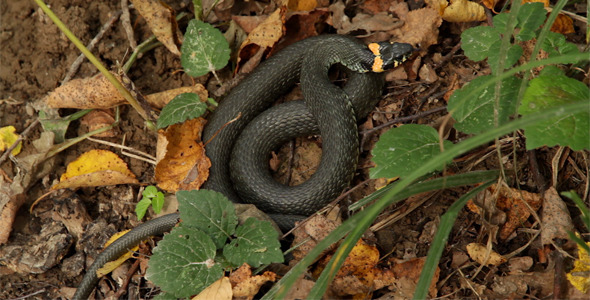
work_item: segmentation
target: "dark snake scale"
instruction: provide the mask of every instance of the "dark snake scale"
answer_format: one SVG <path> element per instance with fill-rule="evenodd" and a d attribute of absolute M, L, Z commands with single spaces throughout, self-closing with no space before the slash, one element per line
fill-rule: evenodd
<path fill-rule="evenodd" d="M 383 43 L 373 44 L 371 49 L 354 38 L 338 35 L 324 35 L 305 39 L 287 47 L 260 65 L 226 96 L 209 119 L 203 133 L 203 141 L 211 140 L 206 146 L 206 153 L 212 163 L 209 176 L 204 188 L 221 192 L 233 202 L 252 203 L 272 217 L 283 230 L 292 227 L 294 221 L 310 215 L 337 197 L 349 184 L 354 174 L 359 154 L 357 121 L 365 117 L 379 100 L 384 81 L 380 74 L 373 72 L 395 67 L 408 58 L 414 49 L 411 45 L 400 43 Z M 296 186 L 286 186 L 274 181 L 268 167 L 269 152 L 296 136 L 321 134 L 323 155 L 317 170 L 308 181 Z M 117 240 L 103 251 L 88 270 L 73 299 L 86 299 L 97 282 L 96 271 L 107 262 L 117 258 L 145 238 L 167 232 L 177 223 L 179 215 L 175 212 L 143 223 Z M 336 64 L 344 66 L 349 78 L 344 88 L 333 85 L 328 76 L 329 69 Z M 301 83 L 304 101 L 292 101 L 272 106 L 277 99 L 292 89 L 297 82 Z"/>

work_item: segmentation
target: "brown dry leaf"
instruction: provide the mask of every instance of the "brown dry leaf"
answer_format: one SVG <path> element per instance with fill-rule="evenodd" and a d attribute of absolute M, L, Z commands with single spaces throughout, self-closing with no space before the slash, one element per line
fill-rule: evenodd
<path fill-rule="evenodd" d="M 189 190 L 198 189 L 208 177 L 211 164 L 209 159 L 205 156 L 203 143 L 200 142 L 202 129 L 206 121 L 202 118 L 198 118 L 184 122 L 186 123 L 171 125 L 165 130 L 159 130 L 158 139 L 158 145 L 166 143 L 166 152 L 163 158 L 159 160 L 155 170 L 155 177 L 158 187 L 169 192 L 174 192 L 180 190 Z"/>
<path fill-rule="evenodd" d="M 559 14 L 552 25 L 551 30 L 552 31 L 558 33 L 565 34 L 574 33 L 575 31 L 574 27 L 573 26 L 573 21 L 570 17 L 563 14 Z"/>
<path fill-rule="evenodd" d="M 487 8 L 491 10 L 494 10 L 495 6 L 499 1 L 500 0 L 483 0 L 481 3 Z"/>
<path fill-rule="evenodd" d="M 489 254 L 486 246 L 478 243 L 471 243 L 466 246 L 467 252 L 471 258 L 473 260 L 480 264 L 485 265 L 492 265 L 497 266 L 506 262 L 506 258 L 494 251 L 490 249 Z"/>
<path fill-rule="evenodd" d="M 450 5 L 444 10 L 442 17 L 445 21 L 452 22 L 463 22 L 484 21 L 487 19 L 485 14 L 484 7 L 479 4 L 475 2 L 464 0 L 452 0 Z"/>
<path fill-rule="evenodd" d="M 376 279 L 382 280 L 385 282 L 390 281 L 387 285 L 393 292 L 390 294 L 398 299 L 410 299 L 413 295 L 426 259 L 425 257 L 415 258 L 395 263 L 390 273 L 386 271 L 383 275 L 377 274 Z M 437 294 L 436 284 L 440 274 L 440 270 L 437 265 L 429 290 L 429 296 L 434 298 Z"/>
<path fill-rule="evenodd" d="M 66 172 L 60 177 L 60 182 L 50 188 L 53 190 L 65 188 L 71 188 L 125 184 L 137 184 L 139 183 L 134 174 L 128 168 L 126 163 L 113 152 L 106 150 L 91 150 L 81 155 L 74 161 L 68 164 Z"/>
<path fill-rule="evenodd" d="M 521 228 L 531 214 L 529 207 L 535 212 L 541 207 L 542 201 L 541 197 L 537 194 L 506 187 L 503 186 L 497 194 L 498 198 L 495 202 L 496 191 L 497 185 L 493 185 L 481 193 L 475 198 L 476 204 L 470 200 L 467 205 L 468 209 L 481 215 L 484 211 L 493 224 L 503 224 L 499 234 L 500 239 L 507 239 L 513 233 L 516 228 Z"/>
<path fill-rule="evenodd" d="M 363 11 L 374 15 L 375 14 L 382 12 L 387 12 L 391 4 L 389 1 L 375 0 L 365 0 L 360 3 L 359 8 Z"/>
<path fill-rule="evenodd" d="M 427 5 L 427 6 L 436 10 L 439 14 L 441 16 L 443 15 L 445 10 L 449 5 L 448 1 L 446 0 L 427 0 L 425 1 Z"/>
<path fill-rule="evenodd" d="M 543 271 L 504 276 L 493 276 L 491 284 L 488 284 L 489 288 L 481 295 L 486 299 L 519 299 L 524 298 L 531 294 L 531 291 L 534 291 L 534 296 L 540 299 L 545 298 L 550 298 L 553 294 L 553 282 L 555 275 L 554 269 L 553 269 Z"/>
<path fill-rule="evenodd" d="M 284 45 L 288 45 L 303 39 L 314 36 L 319 35 L 318 28 L 322 28 L 321 24 L 325 23 L 330 16 L 330 11 L 325 8 L 319 8 L 308 12 L 306 11 L 296 12 L 292 13 L 286 22 L 285 26 L 286 28 L 286 32 L 282 43 L 276 47 L 272 49 L 271 54 L 276 53 Z"/>
<path fill-rule="evenodd" d="M 200 293 L 196 296 L 190 299 L 193 300 L 207 300 L 211 299 L 222 300 L 231 300 L 233 296 L 231 284 L 229 278 L 224 276 L 206 288 Z"/>
<path fill-rule="evenodd" d="M 261 275 L 252 276 L 251 270 L 248 264 L 244 263 L 243 265 L 231 274 L 229 280 L 233 288 L 232 287 L 233 296 L 237 298 L 243 298 L 252 299 L 258 292 L 261 286 L 267 282 L 270 281 L 274 282 L 276 279 L 276 274 L 272 272 L 268 271 L 265 272 Z"/>
<path fill-rule="evenodd" d="M 268 53 L 272 47 L 276 44 L 283 35 L 285 29 L 283 25 L 285 20 L 285 15 L 287 10 L 285 6 L 282 6 L 270 15 L 250 33 L 240 47 L 238 57 L 238 66 L 237 71 L 239 67 L 245 64 L 244 62 L 255 56 L 258 52 L 260 59 L 264 53 Z M 242 72 L 247 72 L 251 70 L 242 70 Z M 248 63 L 255 64 L 252 61 Z M 253 70 L 255 66 L 251 66 Z"/>
<path fill-rule="evenodd" d="M 305 241 L 307 241 L 292 252 L 294 258 L 290 263 L 290 265 L 294 265 L 304 257 L 316 246 L 318 242 L 322 240 L 334 230 L 338 226 L 337 222 L 332 221 L 321 215 L 314 215 L 301 226 L 297 227 L 293 232 L 294 239 L 292 245 L 298 245 Z M 325 250 L 325 253 L 334 249 L 335 245 L 334 245 Z"/>
<path fill-rule="evenodd" d="M 335 277 L 331 285 L 331 289 L 336 295 L 341 296 L 353 295 L 362 296 L 374 290 L 374 281 L 377 263 L 379 262 L 379 251 L 373 246 L 369 245 L 361 239 L 357 243 L 353 248 Z"/>
<path fill-rule="evenodd" d="M 342 28 L 337 28 L 337 32 L 340 34 L 348 34 L 354 31 L 363 31 L 366 33 L 361 36 L 369 36 L 378 31 L 390 31 L 400 27 L 401 23 L 399 19 L 395 18 L 391 15 L 386 12 L 381 12 L 374 15 L 360 13 L 353 17 L 351 21 L 342 23 Z"/>
<path fill-rule="evenodd" d="M 148 103 L 155 108 L 161 109 L 162 108 L 178 95 L 185 93 L 196 93 L 199 97 L 201 101 L 206 101 L 208 98 L 208 92 L 205 87 L 201 84 L 195 84 L 194 86 L 184 87 L 177 88 L 156 93 L 148 95 L 145 98 Z"/>
<path fill-rule="evenodd" d="M 75 108 L 79 109 L 102 108 L 108 108 L 116 106 L 125 102 L 125 99 L 121 96 L 116 88 L 100 73 L 92 77 L 72 80 L 57 88 L 46 97 L 45 101 L 50 108 Z M 113 72 L 110 73 L 121 82 L 121 77 Z"/>
<path fill-rule="evenodd" d="M 266 19 L 269 17 L 267 16 L 232 16 L 232 20 L 241 28 L 247 33 L 250 33 Z"/>
<path fill-rule="evenodd" d="M 139 247 L 138 244 L 132 248 L 128 250 L 125 254 L 121 255 L 118 259 L 111 261 L 107 263 L 102 267 L 96 271 L 97 277 L 103 276 L 111 272 L 122 264 L 128 259 L 132 257 L 134 253 L 138 251 Z M 116 240 L 131 230 L 124 230 L 115 234 L 105 243 L 104 248 L 105 248 L 111 244 Z"/>
<path fill-rule="evenodd" d="M 287 6 L 289 10 L 294 11 L 310 11 L 316 8 L 318 4 L 316 0 L 289 0 Z"/>
<path fill-rule="evenodd" d="M 114 123 L 115 121 L 114 117 L 108 112 L 103 110 L 94 110 L 83 116 L 80 122 L 87 127 L 88 127 L 88 131 L 93 131 L 105 127 L 107 127 Z M 116 132 L 114 128 L 94 135 L 93 137 L 112 137 L 116 136 Z"/>
<path fill-rule="evenodd" d="M 400 28 L 392 31 L 391 34 L 395 36 L 399 36 L 400 38 L 399 42 L 403 42 L 415 45 L 420 45 L 420 49 L 425 49 L 434 44 L 438 43 L 438 35 L 439 31 L 438 29 L 442 23 L 442 19 L 437 10 L 433 8 L 426 7 L 408 12 L 406 16 L 399 15 L 400 19 L 404 21 L 404 25 Z M 407 4 L 403 3 L 401 4 L 405 5 Z"/>
<path fill-rule="evenodd" d="M 152 32 L 156 37 L 169 51 L 178 56 L 180 56 L 180 52 L 178 45 L 182 45 L 182 37 L 175 19 L 175 15 L 174 10 L 163 2 L 158 0 L 131 0 L 137 10 L 143 17 L 146 21 Z"/>
<path fill-rule="evenodd" d="M 569 239 L 567 231 L 574 231 L 574 226 L 566 205 L 553 186 L 544 192 L 543 199 L 542 224 L 541 239 L 542 245 L 547 245 L 552 243 L 553 239 Z"/>

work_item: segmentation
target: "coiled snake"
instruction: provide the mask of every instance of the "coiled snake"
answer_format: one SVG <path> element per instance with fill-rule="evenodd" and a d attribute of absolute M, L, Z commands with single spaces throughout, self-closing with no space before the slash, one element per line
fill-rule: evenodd
<path fill-rule="evenodd" d="M 211 140 L 206 147 L 206 152 L 212 162 L 209 178 L 204 187 L 225 194 L 231 201 L 252 203 L 272 216 L 282 228 L 289 228 L 294 220 L 313 213 L 339 195 L 349 183 L 355 172 L 359 151 L 357 120 L 365 117 L 373 108 L 381 93 L 383 77 L 376 73 L 396 66 L 405 61 L 414 49 L 411 45 L 400 43 L 373 43 L 368 47 L 353 38 L 339 35 L 324 35 L 303 40 L 287 47 L 260 65 L 226 96 L 210 118 L 203 134 L 203 141 Z M 323 154 L 319 167 L 309 180 L 298 186 L 285 186 L 273 180 L 268 169 L 268 153 L 282 143 L 297 136 L 321 133 Z M 83 299 L 88 296 L 97 282 L 96 271 L 107 262 L 117 258 L 145 238 L 169 231 L 178 222 L 178 214 L 170 214 L 143 223 L 117 240 L 103 251 L 88 270 L 73 299 Z M 328 75 L 329 68 L 337 63 L 348 69 L 349 81 L 343 89 L 330 82 Z M 292 101 L 269 108 L 278 98 L 293 88 L 297 81 L 301 82 L 302 91 L 305 101 Z"/>

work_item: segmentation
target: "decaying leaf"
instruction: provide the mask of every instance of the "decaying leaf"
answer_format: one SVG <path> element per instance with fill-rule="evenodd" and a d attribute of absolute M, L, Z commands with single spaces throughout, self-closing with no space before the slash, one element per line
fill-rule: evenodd
<path fill-rule="evenodd" d="M 158 136 L 158 163 L 155 170 L 155 177 L 158 187 L 164 190 L 172 192 L 180 190 L 189 190 L 198 189 L 208 177 L 211 164 L 209 159 L 205 156 L 203 143 L 200 142 L 202 129 L 206 121 L 202 118 L 196 118 L 183 123 L 169 126 L 166 130 L 160 130 Z M 166 151 L 162 151 L 165 147 Z"/>
<path fill-rule="evenodd" d="M 175 19 L 174 10 L 163 2 L 156 0 L 131 0 L 135 7 L 146 21 L 152 32 L 161 43 L 170 51 L 175 55 L 180 56 L 180 51 L 178 47 L 182 42 L 182 37 Z"/>
<path fill-rule="evenodd" d="M 133 253 L 138 251 L 139 247 L 140 246 L 136 245 L 124 254 L 117 259 L 113 261 L 107 262 L 104 266 L 97 270 L 97 277 L 103 276 L 111 272 L 125 262 L 125 261 L 133 256 Z M 131 230 L 125 230 L 115 234 L 105 243 L 104 248 L 111 244 L 116 240 Z"/>
<path fill-rule="evenodd" d="M 478 243 L 471 243 L 466 246 L 467 252 L 472 259 L 480 264 L 485 265 L 492 265 L 497 266 L 506 262 L 506 258 L 494 251 L 490 249 L 489 254 L 486 246 Z"/>
<path fill-rule="evenodd" d="M 553 239 L 568 239 L 568 231 L 574 231 L 574 226 L 565 202 L 561 198 L 555 188 L 551 186 L 543 195 L 543 210 L 541 218 L 543 226 L 541 233 L 541 239 L 542 245 L 550 245 Z"/>
<path fill-rule="evenodd" d="M 0 152 L 1 152 L 12 146 L 16 141 L 19 137 L 19 135 L 15 133 L 16 130 L 14 126 L 6 126 L 1 128 L 0 129 Z M 20 143 L 12 150 L 12 155 L 15 156 L 19 154 L 21 150 L 22 146 L 22 142 L 18 142 Z"/>
<path fill-rule="evenodd" d="M 229 278 L 224 276 L 199 293 L 199 294 L 190 300 L 207 300 L 212 299 L 227 300 L 231 300 L 233 295 L 232 291 L 232 287 Z"/>
<path fill-rule="evenodd" d="M 125 184 L 137 184 L 139 183 L 134 174 L 128 168 L 125 162 L 114 153 L 107 150 L 91 150 L 81 155 L 67 166 L 66 173 L 61 175 L 60 182 L 52 187 L 53 190 L 65 188 L 71 188 Z"/>
<path fill-rule="evenodd" d="M 294 260 L 291 261 L 291 264 L 298 262 L 304 257 L 322 240 L 328 235 L 338 226 L 337 222 L 332 221 L 321 215 L 314 215 L 301 226 L 297 227 L 293 232 L 294 239 L 293 241 L 293 245 L 301 245 L 294 250 L 293 253 Z M 326 252 L 334 249 L 334 245 L 326 250 Z"/>
<path fill-rule="evenodd" d="M 80 119 L 80 123 L 88 127 L 88 132 L 93 131 L 105 127 L 112 125 L 115 121 L 114 117 L 106 111 L 102 110 L 93 110 Z M 94 137 L 112 137 L 116 136 L 116 132 L 114 128 L 94 135 Z"/>
<path fill-rule="evenodd" d="M 289 0 L 287 6 L 291 11 L 310 11 L 317 7 L 318 3 L 317 4 L 317 0 Z"/>
<path fill-rule="evenodd" d="M 196 93 L 202 101 L 206 101 L 208 98 L 208 92 L 205 87 L 201 84 L 195 84 L 194 86 L 184 87 L 177 88 L 156 93 L 152 94 L 146 96 L 146 100 L 152 107 L 160 109 L 162 108 L 178 95 L 185 93 Z"/>
<path fill-rule="evenodd" d="M 248 264 L 244 263 L 241 267 L 236 270 L 230 275 L 229 280 L 231 282 L 233 295 L 238 298 L 243 298 L 252 299 L 258 292 L 261 286 L 265 283 L 269 281 L 275 282 L 276 278 L 276 274 L 272 272 L 267 271 L 260 275 L 252 276 L 251 268 Z"/>
<path fill-rule="evenodd" d="M 551 30 L 552 31 L 557 33 L 566 34 L 574 33 L 575 31 L 573 24 L 573 20 L 570 17 L 563 14 L 559 14 L 552 25 Z"/>
<path fill-rule="evenodd" d="M 442 17 L 445 21 L 450 22 L 464 22 L 483 21 L 487 20 L 483 6 L 475 2 L 470 1 L 466 0 L 455 0 L 450 2 L 452 3 L 444 10 Z"/>
<path fill-rule="evenodd" d="M 574 287 L 580 291 L 585 294 L 590 291 L 590 254 L 582 247 L 578 244 L 578 258 L 574 262 L 574 268 L 570 272 L 566 274 L 568 280 Z M 590 242 L 585 243 L 590 247 Z"/>
<path fill-rule="evenodd" d="M 513 233 L 516 228 L 522 227 L 531 214 L 531 210 L 536 211 L 541 207 L 543 200 L 538 194 L 506 187 L 504 186 L 496 193 L 497 185 L 492 185 L 472 201 L 469 201 L 467 207 L 474 212 L 488 216 L 493 216 L 497 215 L 501 212 L 505 212 L 505 219 L 496 218 L 495 224 L 503 224 L 499 234 L 500 239 L 507 239 Z M 496 207 L 490 207 L 493 203 Z"/>
<path fill-rule="evenodd" d="M 268 53 L 272 47 L 276 44 L 283 35 L 285 31 L 284 25 L 286 11 L 286 7 L 282 6 L 266 18 L 262 23 L 252 30 L 240 47 L 238 57 L 238 66 L 243 66 L 245 61 L 247 61 L 256 56 L 257 60 L 249 63 L 257 65 L 257 64 L 264 54 Z M 250 71 L 254 66 L 244 68 L 246 72 Z"/>

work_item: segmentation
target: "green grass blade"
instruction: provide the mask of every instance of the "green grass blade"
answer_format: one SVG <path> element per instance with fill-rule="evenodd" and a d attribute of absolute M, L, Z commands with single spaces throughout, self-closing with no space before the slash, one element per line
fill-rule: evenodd
<path fill-rule="evenodd" d="M 470 199 L 474 197 L 479 193 L 496 181 L 491 180 L 473 189 L 464 195 L 452 204 L 447 211 L 442 217 L 436 234 L 431 245 L 418 282 L 415 291 L 413 299 L 425 299 L 437 266 L 442 255 L 443 250 L 448 240 L 452 228 L 459 213 L 467 202 Z"/>

